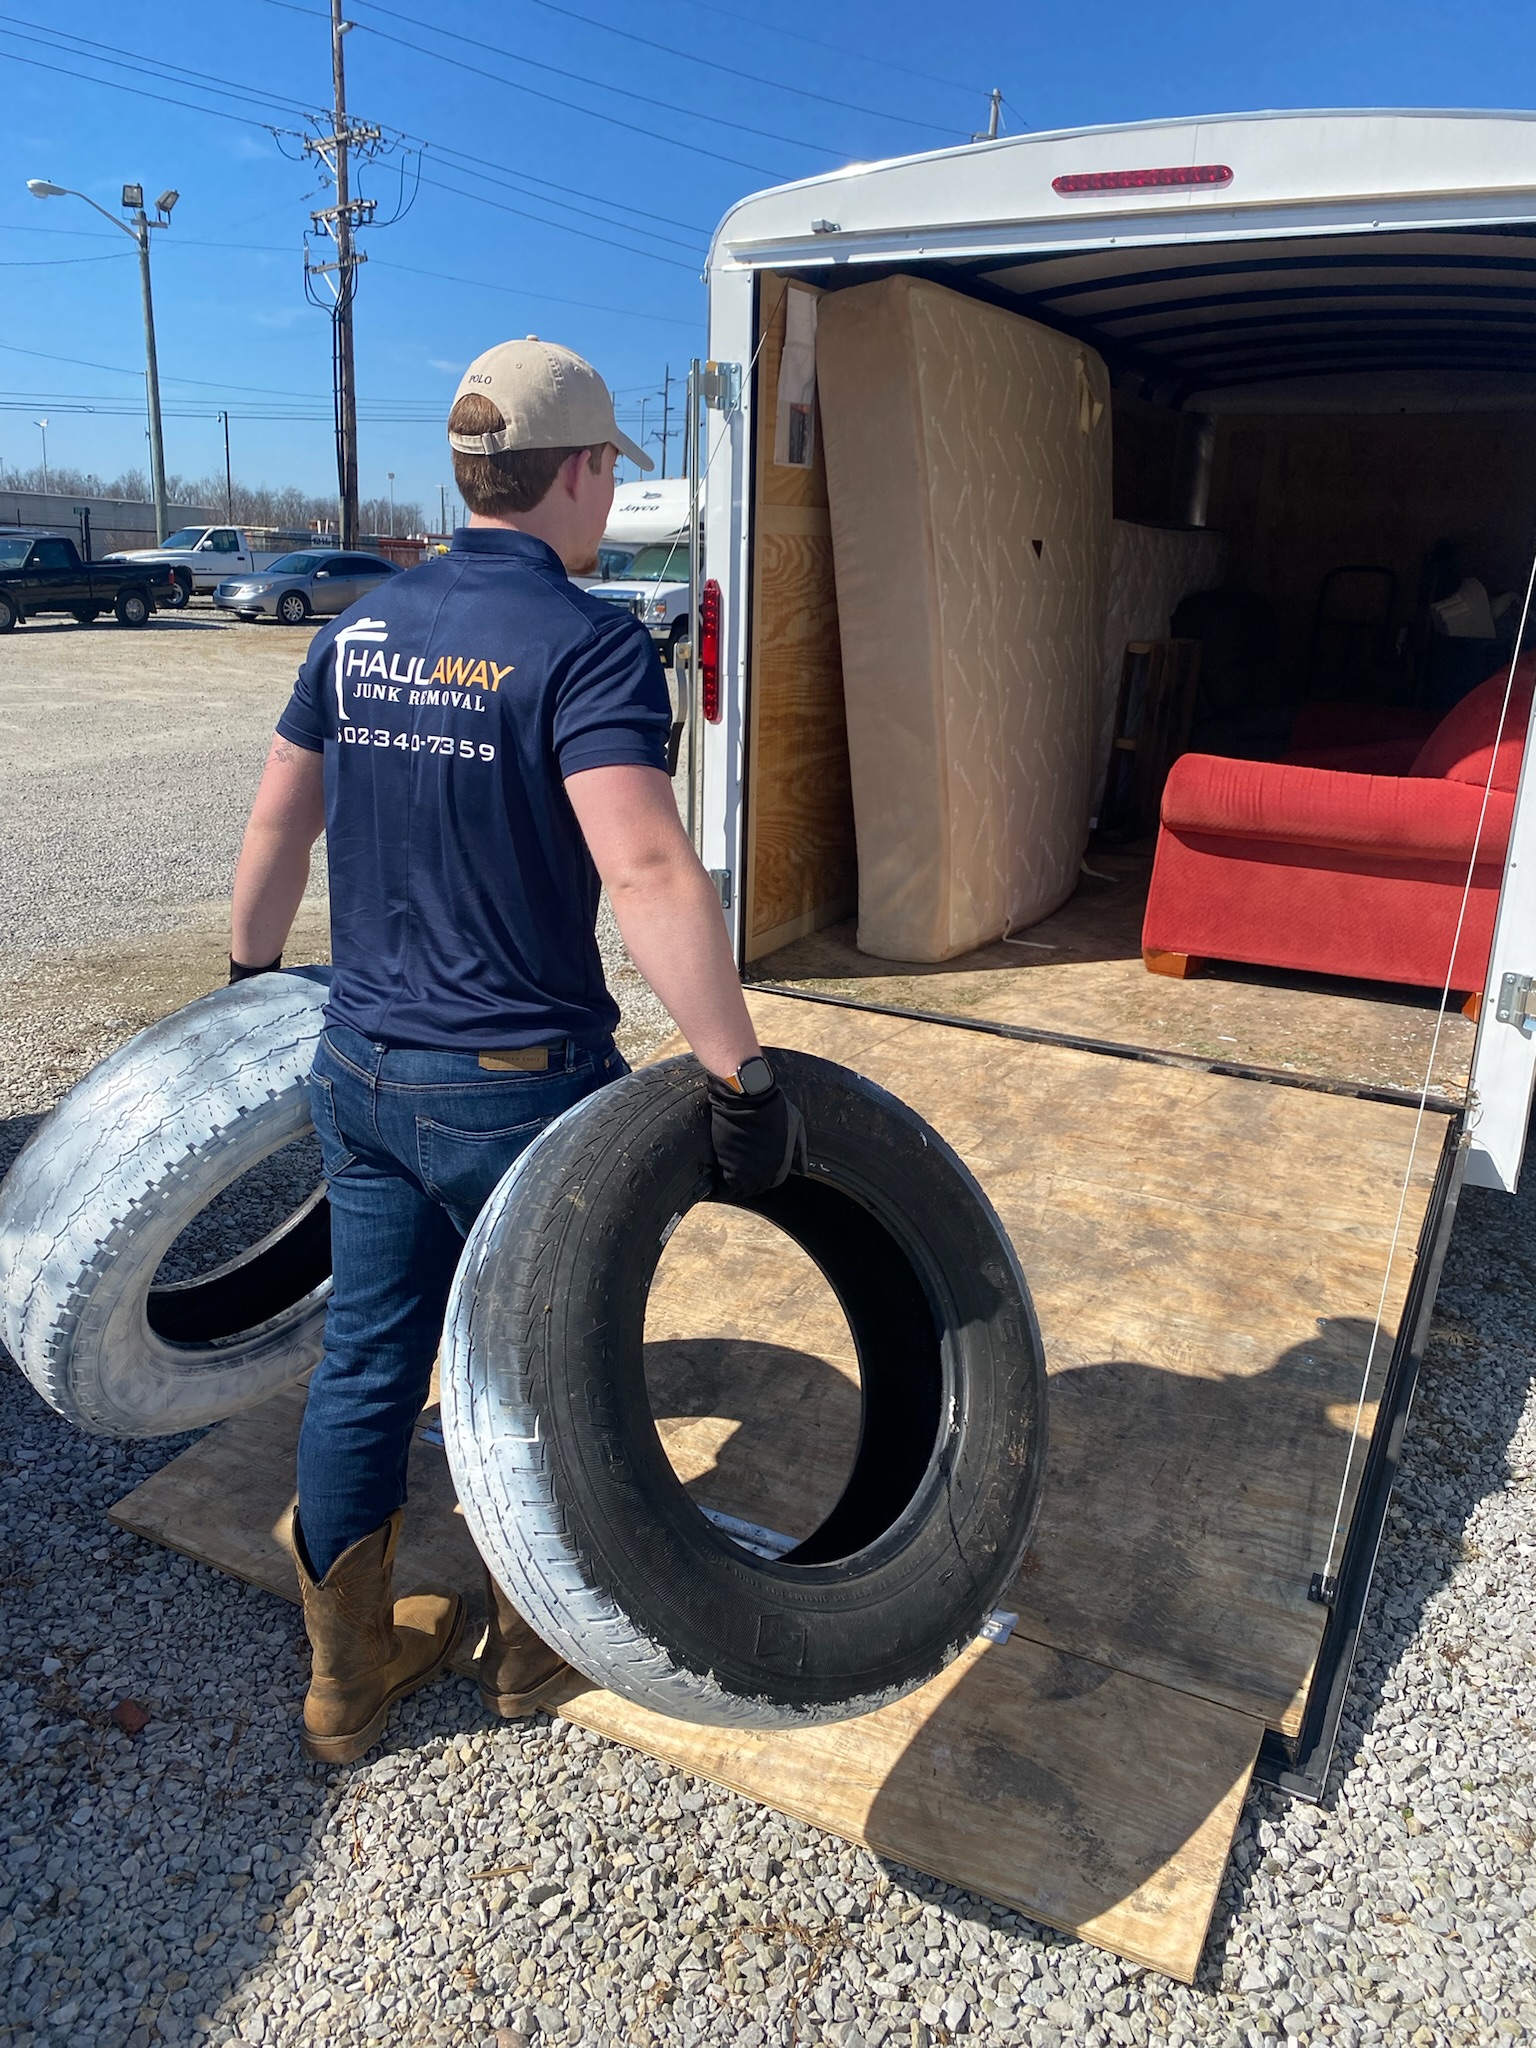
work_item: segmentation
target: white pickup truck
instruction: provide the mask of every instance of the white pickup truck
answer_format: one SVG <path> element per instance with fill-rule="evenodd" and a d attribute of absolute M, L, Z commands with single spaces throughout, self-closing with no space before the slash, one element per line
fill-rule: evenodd
<path fill-rule="evenodd" d="M 620 577 L 607 581 L 595 581 L 588 585 L 592 595 L 624 605 L 642 620 L 669 667 L 675 665 L 677 645 L 687 639 L 690 583 L 688 542 L 686 537 L 640 547 Z"/>
<path fill-rule="evenodd" d="M 230 526 L 187 526 L 168 536 L 162 546 L 108 555 L 103 560 L 113 563 L 127 562 L 169 569 L 178 595 L 168 601 L 174 609 L 184 606 L 194 592 L 211 593 L 219 582 L 237 574 L 265 569 L 278 559 L 280 551 L 254 551 L 245 530 Z"/>

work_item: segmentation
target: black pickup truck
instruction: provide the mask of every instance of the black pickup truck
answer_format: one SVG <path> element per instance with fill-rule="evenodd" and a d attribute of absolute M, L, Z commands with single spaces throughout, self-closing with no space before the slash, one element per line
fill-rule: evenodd
<path fill-rule="evenodd" d="M 109 607 L 123 626 L 145 625 L 158 604 L 175 604 L 171 572 L 144 565 L 86 563 L 68 538 L 5 534 L 0 528 L 0 634 L 24 619 L 42 613 L 65 613 L 88 625 Z"/>

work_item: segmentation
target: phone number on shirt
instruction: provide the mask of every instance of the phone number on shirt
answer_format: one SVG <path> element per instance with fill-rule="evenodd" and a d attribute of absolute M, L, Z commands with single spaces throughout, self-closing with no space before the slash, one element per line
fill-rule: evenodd
<path fill-rule="evenodd" d="M 373 729 L 343 724 L 337 732 L 340 743 L 429 753 L 468 760 L 493 761 L 497 750 L 493 744 L 454 738 L 450 735 L 393 732 L 384 728 Z"/>

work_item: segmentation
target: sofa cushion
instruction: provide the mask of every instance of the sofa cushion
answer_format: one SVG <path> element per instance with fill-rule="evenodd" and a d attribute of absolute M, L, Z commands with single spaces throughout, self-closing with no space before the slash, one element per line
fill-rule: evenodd
<path fill-rule="evenodd" d="M 1492 766 L 1492 788 L 1513 793 L 1517 786 L 1536 676 L 1536 654 L 1523 655 L 1518 662 L 1503 733 L 1498 732 L 1508 676 L 1502 669 L 1479 685 L 1447 713 L 1423 745 L 1408 772 L 1415 777 L 1430 777 L 1485 786 Z"/>

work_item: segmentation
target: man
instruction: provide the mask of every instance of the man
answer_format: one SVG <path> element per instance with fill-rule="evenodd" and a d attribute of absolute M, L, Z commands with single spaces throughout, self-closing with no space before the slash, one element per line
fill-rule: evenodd
<path fill-rule="evenodd" d="M 457 486 L 471 516 L 446 555 L 384 585 L 316 636 L 278 727 L 245 835 L 233 892 L 231 979 L 277 967 L 322 828 L 328 837 L 334 977 L 310 1088 L 331 1203 L 334 1282 L 323 1359 L 310 1381 L 290 1533 L 313 1658 L 301 1738 L 307 1754 L 332 1763 L 360 1756 L 381 1734 L 391 1705 L 443 1667 L 464 1623 L 458 1595 L 430 1592 L 392 1601 L 392 1566 L 405 1503 L 408 1444 L 425 1397 L 462 1238 L 506 1168 L 556 1114 L 628 1071 L 611 1038 L 619 1013 L 604 984 L 594 933 L 601 877 L 629 951 L 707 1069 L 720 1191 L 742 1200 L 781 1182 L 804 1147 L 803 1124 L 764 1062 L 741 992 L 716 894 L 681 828 L 664 758 L 671 711 L 663 671 L 641 622 L 569 582 L 595 569 L 620 452 L 649 470 L 650 460 L 617 429 L 608 387 L 580 357 L 532 338 L 491 348 L 465 372 L 448 423 Z M 508 1717 L 530 1712 L 565 1671 L 486 1574 L 490 1624 L 478 1671 L 486 1707 Z"/>

